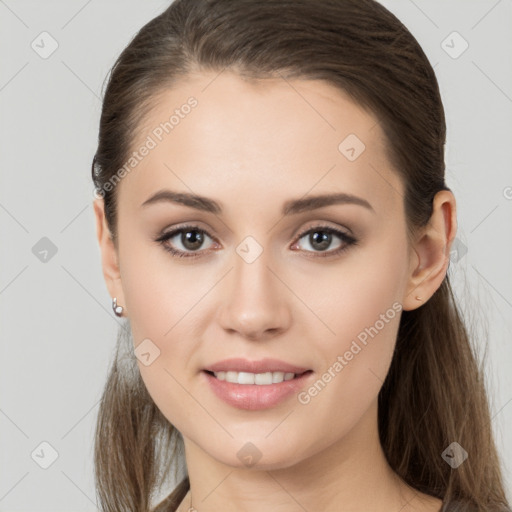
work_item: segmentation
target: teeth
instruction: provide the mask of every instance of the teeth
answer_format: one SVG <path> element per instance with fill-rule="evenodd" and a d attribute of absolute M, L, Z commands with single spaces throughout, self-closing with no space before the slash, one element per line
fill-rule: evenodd
<path fill-rule="evenodd" d="M 284 372 L 273 372 L 272 375 L 272 383 L 278 383 L 283 381 L 284 379 Z"/>
<path fill-rule="evenodd" d="M 294 379 L 295 373 L 273 372 L 260 373 L 256 374 L 247 372 L 223 371 L 218 372 L 214 372 L 215 377 L 220 380 L 224 380 L 231 383 L 245 384 L 268 385 Z"/>

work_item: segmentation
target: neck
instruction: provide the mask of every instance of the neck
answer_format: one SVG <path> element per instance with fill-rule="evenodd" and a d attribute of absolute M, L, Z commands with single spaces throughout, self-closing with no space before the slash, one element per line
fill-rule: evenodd
<path fill-rule="evenodd" d="M 408 506 L 414 499 L 418 500 L 419 494 L 400 480 L 388 465 L 379 440 L 377 425 L 377 401 L 349 433 L 336 443 L 293 466 L 271 470 L 259 470 L 255 468 L 235 468 L 216 461 L 189 439 L 185 438 L 186 459 L 190 483 L 190 490 L 178 510 L 188 511 L 189 507 L 198 512 L 208 512 L 222 510 L 226 512 L 236 511 L 257 512 L 264 510 L 283 512 L 316 511 L 342 511 L 361 512 L 371 510 L 375 512 L 394 510 L 427 510 Z"/>

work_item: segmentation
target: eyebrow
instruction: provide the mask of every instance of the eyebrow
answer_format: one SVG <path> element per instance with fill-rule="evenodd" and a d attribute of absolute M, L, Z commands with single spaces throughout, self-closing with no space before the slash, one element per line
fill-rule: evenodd
<path fill-rule="evenodd" d="M 287 216 L 336 204 L 352 204 L 361 206 L 375 213 L 375 211 L 371 205 L 367 200 L 351 194 L 345 193 L 334 193 L 332 194 L 324 194 L 286 201 L 283 206 L 282 215 Z M 222 214 L 222 206 L 213 199 L 189 193 L 177 192 L 166 189 L 157 192 L 142 203 L 141 207 L 146 207 L 152 204 L 166 202 L 170 202 L 187 206 L 199 210 L 217 214 Z"/>

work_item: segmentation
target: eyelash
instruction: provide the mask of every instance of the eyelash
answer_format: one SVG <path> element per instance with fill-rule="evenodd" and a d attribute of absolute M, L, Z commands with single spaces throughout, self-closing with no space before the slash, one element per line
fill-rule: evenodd
<path fill-rule="evenodd" d="M 353 237 L 341 231 L 329 226 L 321 225 L 309 228 L 301 233 L 297 236 L 297 242 L 306 235 L 312 232 L 319 232 L 333 234 L 340 238 L 344 245 L 332 251 L 305 251 L 316 253 L 316 257 L 334 257 L 341 254 L 351 246 L 357 245 L 358 241 Z M 174 249 L 165 242 L 180 233 L 194 231 L 206 235 L 214 240 L 206 231 L 194 225 L 185 225 L 163 234 L 155 240 L 158 243 L 168 252 L 176 257 L 183 258 L 196 258 L 202 256 L 201 251 L 196 251 L 191 253 L 187 253 L 183 251 Z"/>

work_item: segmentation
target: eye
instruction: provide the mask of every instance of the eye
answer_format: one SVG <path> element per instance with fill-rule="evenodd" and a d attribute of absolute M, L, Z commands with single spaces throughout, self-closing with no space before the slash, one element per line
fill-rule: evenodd
<path fill-rule="evenodd" d="M 156 239 L 156 242 L 160 243 L 165 249 L 173 255 L 179 257 L 196 257 L 200 255 L 200 250 L 206 238 L 213 239 L 208 236 L 206 232 L 197 226 L 193 225 L 188 225 L 186 226 L 182 226 L 162 235 Z M 176 239 L 172 244 L 168 244 L 172 239 Z M 178 245 L 177 249 L 174 247 Z"/>
<path fill-rule="evenodd" d="M 163 248 L 174 256 L 182 258 L 192 258 L 199 257 L 203 253 L 202 246 L 207 238 L 213 241 L 213 238 L 208 235 L 206 231 L 195 225 L 188 225 L 178 227 L 169 232 L 163 234 L 155 240 L 164 247 Z M 316 253 L 315 256 L 324 257 L 335 256 L 346 250 L 351 246 L 357 244 L 357 240 L 352 236 L 329 226 L 316 226 L 301 233 L 298 238 L 299 241 L 308 235 L 306 241 L 313 250 L 304 250 L 308 252 Z M 337 247 L 332 250 L 326 251 L 337 237 L 340 242 Z M 298 248 L 303 249 L 297 241 L 291 248 L 294 249 Z"/>
<path fill-rule="evenodd" d="M 346 250 L 351 246 L 357 244 L 357 240 L 352 236 L 344 232 L 328 226 L 315 226 L 300 234 L 299 237 L 299 241 L 303 238 L 307 236 L 306 241 L 309 246 L 313 248 L 313 251 L 306 250 L 306 252 L 322 253 L 324 254 L 315 254 L 315 256 L 324 257 L 336 256 Z M 332 250 L 327 251 L 336 237 L 342 242 L 338 246 Z M 300 247 L 299 243 L 295 243 L 292 247 L 292 249 Z"/>

